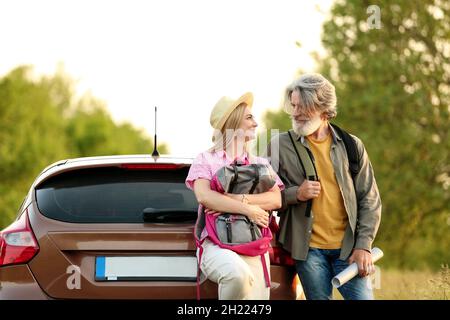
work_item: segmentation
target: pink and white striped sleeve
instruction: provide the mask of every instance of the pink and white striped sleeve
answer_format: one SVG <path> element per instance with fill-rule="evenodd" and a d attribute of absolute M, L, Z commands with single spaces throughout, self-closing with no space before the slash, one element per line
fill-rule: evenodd
<path fill-rule="evenodd" d="M 212 179 L 212 172 L 211 167 L 205 156 L 203 151 L 203 153 L 201 153 L 194 159 L 193 163 L 190 168 L 188 175 L 185 181 L 186 185 L 189 189 L 193 190 L 195 180 L 196 180 L 200 178 L 210 180 Z"/>

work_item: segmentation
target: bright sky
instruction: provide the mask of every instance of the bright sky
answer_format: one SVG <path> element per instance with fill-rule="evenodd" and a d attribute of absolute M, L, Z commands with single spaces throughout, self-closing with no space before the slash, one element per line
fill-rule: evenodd
<path fill-rule="evenodd" d="M 283 89 L 294 77 L 299 68 L 305 71 L 314 71 L 315 66 L 309 52 L 316 51 L 321 52 L 320 36 L 322 23 L 327 16 L 332 0 L 313 1 L 287 0 L 206 0 L 116 1 L 82 0 L 72 1 L 50 0 L 16 0 L 0 2 L 0 76 L 21 64 L 34 64 L 36 73 L 55 73 L 58 63 L 63 62 L 65 71 L 78 82 L 79 93 L 91 91 L 93 95 L 105 101 L 116 122 L 127 121 L 144 130 L 153 138 L 154 106 L 158 106 L 158 140 L 169 144 L 171 153 L 179 155 L 194 155 L 210 146 L 212 131 L 209 122 L 210 110 L 222 95 L 237 97 L 250 90 L 255 96 L 253 112 L 259 121 L 265 110 L 277 108 L 280 104 Z M 302 44 L 301 48 L 296 46 L 297 40 Z"/>

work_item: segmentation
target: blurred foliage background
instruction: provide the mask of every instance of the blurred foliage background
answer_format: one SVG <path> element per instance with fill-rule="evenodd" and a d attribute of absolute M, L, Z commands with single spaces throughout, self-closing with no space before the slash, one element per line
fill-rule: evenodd
<path fill-rule="evenodd" d="M 4 228 L 15 218 L 17 210 L 35 178 L 45 167 L 58 160 L 78 157 L 123 154 L 151 154 L 153 147 L 152 140 L 141 131 L 127 123 L 117 124 L 113 121 L 103 102 L 89 93 L 77 98 L 74 91 L 74 81 L 60 69 L 55 75 L 35 77 L 31 66 L 22 66 L 15 69 L 0 79 L 0 229 Z M 157 145 L 160 153 L 167 153 L 167 145 Z"/>
<path fill-rule="evenodd" d="M 319 67 L 317 71 L 323 74 L 335 85 L 338 99 L 338 117 L 333 121 L 363 140 L 373 165 L 383 204 L 382 222 L 374 245 L 383 249 L 385 256 L 379 264 L 383 266 L 406 269 L 439 269 L 450 262 L 450 163 L 449 159 L 450 145 L 449 131 L 450 127 L 450 1 L 410 1 L 394 0 L 373 1 L 347 0 L 334 2 L 330 17 L 323 26 L 322 42 L 326 52 L 325 56 L 316 56 Z M 265 113 L 265 127 L 283 130 L 290 128 L 290 121 L 285 113 L 281 111 Z M 380 28 L 370 28 L 370 14 L 366 10 L 371 4 L 380 7 Z"/>

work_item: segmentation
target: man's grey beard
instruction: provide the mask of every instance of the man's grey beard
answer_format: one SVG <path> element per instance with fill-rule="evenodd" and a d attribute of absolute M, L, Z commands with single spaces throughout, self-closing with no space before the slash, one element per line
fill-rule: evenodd
<path fill-rule="evenodd" d="M 297 123 L 294 119 L 291 119 L 292 123 L 292 128 L 297 135 L 302 136 L 302 132 L 299 125 Z"/>
<path fill-rule="evenodd" d="M 314 118 L 304 122 L 303 125 L 299 125 L 293 118 L 292 120 L 292 127 L 295 133 L 300 136 L 308 136 L 318 130 L 321 124 L 322 120 L 318 117 L 319 118 Z"/>

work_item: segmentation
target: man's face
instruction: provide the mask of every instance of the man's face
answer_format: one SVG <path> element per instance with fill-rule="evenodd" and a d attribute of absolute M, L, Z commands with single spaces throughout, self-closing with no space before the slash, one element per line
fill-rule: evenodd
<path fill-rule="evenodd" d="M 312 112 L 314 113 L 306 113 L 302 108 L 300 104 L 300 95 L 298 91 L 293 91 L 291 95 L 291 99 L 290 99 L 292 107 L 294 112 L 291 116 L 294 121 L 300 126 L 304 125 L 306 123 L 312 119 L 317 117 L 320 113 L 317 111 Z"/>
<path fill-rule="evenodd" d="M 298 91 L 293 91 L 291 95 L 291 104 L 294 112 L 291 116 L 292 122 L 292 127 L 296 133 L 303 136 L 307 136 L 318 130 L 321 124 L 324 120 L 319 112 L 315 109 L 312 113 L 308 113 L 300 106 L 300 95 Z"/>

